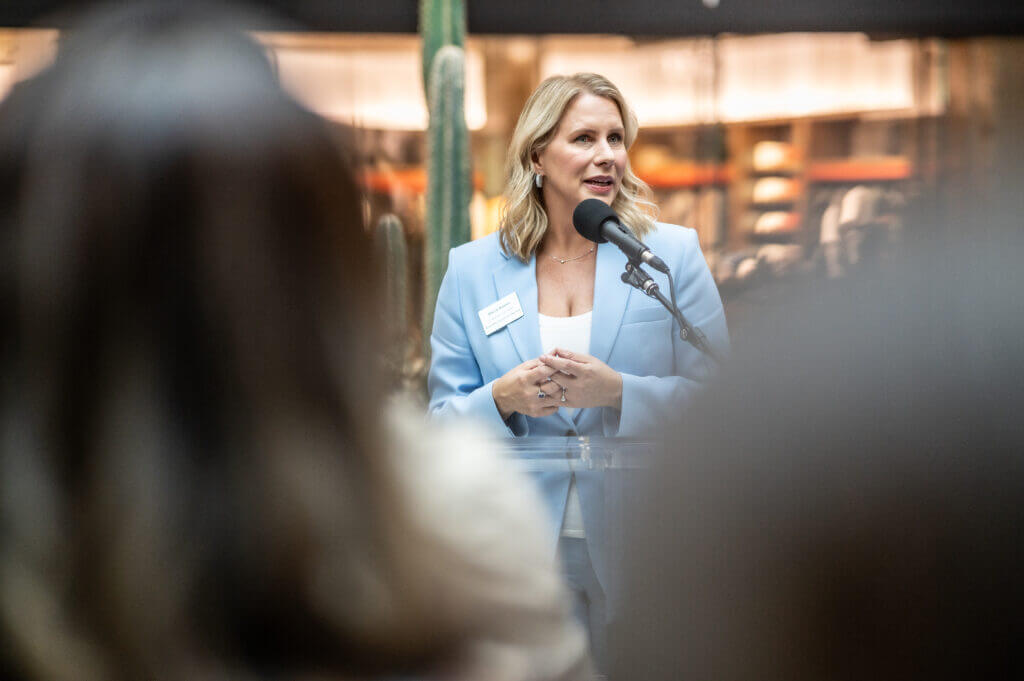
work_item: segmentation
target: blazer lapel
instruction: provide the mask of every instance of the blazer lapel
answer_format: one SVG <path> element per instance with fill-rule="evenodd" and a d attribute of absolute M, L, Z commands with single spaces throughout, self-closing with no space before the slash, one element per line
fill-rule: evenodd
<path fill-rule="evenodd" d="M 536 258 L 532 255 L 530 260 L 524 263 L 514 257 L 508 257 L 503 265 L 493 272 L 493 277 L 498 300 L 512 293 L 516 293 L 523 311 L 523 316 L 495 333 L 506 333 L 510 335 L 521 362 L 536 358 L 542 354 L 538 318 L 538 302 L 536 276 Z"/>
<path fill-rule="evenodd" d="M 626 309 L 632 288 L 620 280 L 621 273 L 625 271 L 626 259 L 613 244 L 603 243 L 598 246 L 595 278 L 590 349 L 590 354 L 601 361 L 607 363 Z"/>
<path fill-rule="evenodd" d="M 536 257 L 534 254 L 526 264 L 513 257 L 507 257 L 506 262 L 493 273 L 493 277 L 498 300 L 514 292 L 518 297 L 524 313 L 521 318 L 512 322 L 495 333 L 509 333 L 521 362 L 539 357 L 544 351 L 541 346 L 536 275 Z M 564 408 L 559 408 L 555 415 L 562 420 L 564 427 L 568 430 L 575 426 Z"/>
<path fill-rule="evenodd" d="M 591 333 L 589 354 L 603 362 L 607 363 L 625 312 L 632 289 L 629 285 L 621 281 L 621 273 L 625 271 L 626 258 L 613 244 L 605 243 L 598 245 L 595 278 Z M 585 413 L 591 409 L 578 409 L 571 419 L 578 431 Z"/>

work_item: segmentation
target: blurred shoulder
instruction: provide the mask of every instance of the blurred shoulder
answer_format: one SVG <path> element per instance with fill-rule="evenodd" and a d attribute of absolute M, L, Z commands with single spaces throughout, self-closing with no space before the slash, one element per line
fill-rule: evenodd
<path fill-rule="evenodd" d="M 420 517 L 435 523 L 434 529 L 441 532 L 444 528 L 464 530 L 475 522 L 510 522 L 525 528 L 530 536 L 543 527 L 543 517 L 534 505 L 534 491 L 527 480 L 501 452 L 498 444 L 483 427 L 468 421 L 439 423 L 428 419 L 411 401 L 399 398 L 392 401 L 388 408 L 387 425 L 391 437 L 390 454 L 396 464 L 406 492 L 417 506 Z M 450 540 L 459 542 L 460 536 L 451 536 Z"/>
<path fill-rule="evenodd" d="M 440 622 L 452 622 L 458 631 L 471 631 L 469 671 L 457 678 L 545 679 L 590 679 L 584 634 L 572 617 L 549 539 L 542 502 L 532 482 L 506 457 L 484 429 L 475 425 L 428 422 L 420 408 L 408 401 L 394 400 L 388 407 L 388 435 L 402 500 L 414 530 L 404 547 L 406 559 L 413 560 L 420 583 L 429 590 L 432 616 Z"/>

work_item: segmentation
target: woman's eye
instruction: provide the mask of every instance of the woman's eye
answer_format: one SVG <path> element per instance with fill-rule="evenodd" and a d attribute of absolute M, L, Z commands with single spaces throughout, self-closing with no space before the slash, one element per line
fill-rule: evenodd
<path fill-rule="evenodd" d="M 609 136 L 609 142 L 612 144 L 620 144 L 622 141 L 622 136 L 616 133 Z"/>
<path fill-rule="evenodd" d="M 574 141 L 586 143 L 591 141 L 591 139 L 590 135 L 586 134 L 582 134 L 578 136 L 577 136 Z"/>

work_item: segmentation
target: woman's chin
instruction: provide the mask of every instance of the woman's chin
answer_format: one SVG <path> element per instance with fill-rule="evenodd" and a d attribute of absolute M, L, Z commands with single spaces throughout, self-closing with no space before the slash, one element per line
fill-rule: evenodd
<path fill-rule="evenodd" d="M 610 188 L 607 190 L 600 190 L 586 187 L 581 197 L 580 201 L 592 198 L 596 198 L 609 205 L 611 205 L 616 195 L 616 192 L 614 188 Z"/>

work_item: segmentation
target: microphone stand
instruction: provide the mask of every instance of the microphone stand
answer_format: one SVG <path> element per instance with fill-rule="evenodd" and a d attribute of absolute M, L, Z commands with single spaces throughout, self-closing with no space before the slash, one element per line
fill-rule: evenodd
<path fill-rule="evenodd" d="M 642 267 L 640 262 L 636 260 L 628 260 L 624 272 L 621 276 L 621 280 L 661 303 L 672 315 L 678 323 L 680 328 L 680 338 L 690 344 L 720 365 L 722 363 L 721 359 L 711 348 L 703 332 L 698 328 L 691 325 L 679 309 L 661 293 L 658 285 Z"/>

